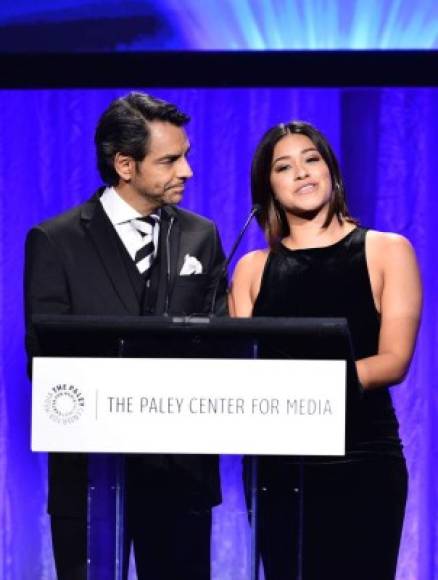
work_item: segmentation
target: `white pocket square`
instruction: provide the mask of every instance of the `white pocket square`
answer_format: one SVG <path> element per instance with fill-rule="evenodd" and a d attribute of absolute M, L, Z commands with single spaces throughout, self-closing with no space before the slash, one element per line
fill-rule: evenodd
<path fill-rule="evenodd" d="M 198 259 L 188 254 L 186 254 L 184 259 L 184 263 L 180 272 L 180 276 L 196 274 L 201 274 L 203 269 L 202 265 Z"/>

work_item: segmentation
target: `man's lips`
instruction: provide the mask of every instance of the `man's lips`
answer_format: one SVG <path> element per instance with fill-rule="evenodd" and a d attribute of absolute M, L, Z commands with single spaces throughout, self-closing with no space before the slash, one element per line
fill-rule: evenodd
<path fill-rule="evenodd" d="M 182 192 L 184 190 L 185 186 L 184 184 L 176 184 L 178 185 L 174 185 L 167 188 L 167 190 L 178 191 Z"/>

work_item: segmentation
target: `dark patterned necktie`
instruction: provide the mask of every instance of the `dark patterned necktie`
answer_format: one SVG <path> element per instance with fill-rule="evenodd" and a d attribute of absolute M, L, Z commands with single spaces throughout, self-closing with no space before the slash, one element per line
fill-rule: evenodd
<path fill-rule="evenodd" d="M 148 216 L 131 220 L 131 223 L 135 229 L 139 232 L 142 238 L 141 246 L 137 249 L 134 260 L 140 273 L 143 274 L 149 270 L 152 264 L 155 255 L 154 234 L 154 230 L 159 221 L 159 216 L 152 214 Z"/>

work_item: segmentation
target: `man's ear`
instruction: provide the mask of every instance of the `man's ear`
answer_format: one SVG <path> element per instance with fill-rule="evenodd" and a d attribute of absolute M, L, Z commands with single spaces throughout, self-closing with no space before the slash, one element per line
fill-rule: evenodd
<path fill-rule="evenodd" d="M 135 168 L 135 162 L 132 157 L 123 154 L 118 152 L 115 156 L 114 161 L 114 168 L 118 175 L 120 179 L 126 182 L 130 181 L 134 174 Z"/>

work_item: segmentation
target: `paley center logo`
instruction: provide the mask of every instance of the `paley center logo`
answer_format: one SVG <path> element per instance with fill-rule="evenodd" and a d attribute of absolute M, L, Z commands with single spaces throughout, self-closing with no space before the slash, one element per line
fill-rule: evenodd
<path fill-rule="evenodd" d="M 84 410 L 85 404 L 85 399 L 79 388 L 73 385 L 63 384 L 59 384 L 51 388 L 44 402 L 45 411 L 49 415 L 50 419 L 57 423 L 66 425 L 71 424 L 79 420 Z"/>

